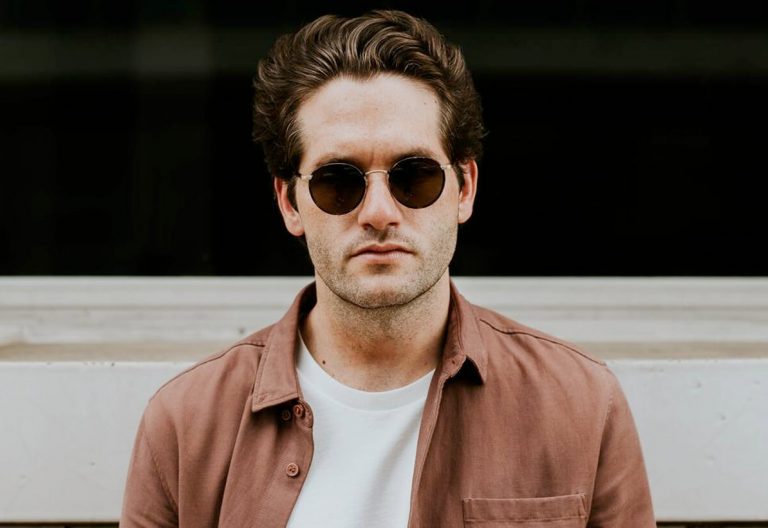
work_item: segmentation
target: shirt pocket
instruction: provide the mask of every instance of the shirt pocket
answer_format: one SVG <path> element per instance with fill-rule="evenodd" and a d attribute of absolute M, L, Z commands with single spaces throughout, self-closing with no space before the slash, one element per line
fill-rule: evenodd
<path fill-rule="evenodd" d="M 526 528 L 582 528 L 586 526 L 586 520 L 585 498 L 583 494 L 568 495 L 549 497 L 525 498 L 466 498 L 462 500 L 464 527 L 481 528 L 501 528 L 505 527 Z"/>

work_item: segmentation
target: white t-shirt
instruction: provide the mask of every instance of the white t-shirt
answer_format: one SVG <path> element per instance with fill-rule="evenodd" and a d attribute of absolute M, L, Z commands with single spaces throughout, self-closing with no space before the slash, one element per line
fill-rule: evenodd
<path fill-rule="evenodd" d="M 434 370 L 407 386 L 383 392 L 368 392 L 355 389 L 336 381 L 318 365 L 299 336 L 300 345 L 297 357 L 297 372 L 303 395 L 314 413 L 313 428 L 314 453 L 308 474 L 288 523 L 288 528 L 323 527 L 376 528 L 406 527 L 409 518 L 411 488 L 418 433 L 428 389 Z"/>

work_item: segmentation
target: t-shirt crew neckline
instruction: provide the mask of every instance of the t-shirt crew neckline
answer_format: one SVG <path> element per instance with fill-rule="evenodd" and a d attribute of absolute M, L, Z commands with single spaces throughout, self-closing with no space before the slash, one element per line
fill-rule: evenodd
<path fill-rule="evenodd" d="M 325 371 L 317 362 L 306 347 L 300 332 L 298 332 L 298 351 L 296 364 L 298 373 L 301 381 L 308 383 L 342 405 L 365 411 L 383 411 L 396 409 L 409 404 L 422 403 L 435 370 L 433 369 L 422 377 L 405 386 L 391 390 L 370 392 L 353 388 L 338 381 Z"/>

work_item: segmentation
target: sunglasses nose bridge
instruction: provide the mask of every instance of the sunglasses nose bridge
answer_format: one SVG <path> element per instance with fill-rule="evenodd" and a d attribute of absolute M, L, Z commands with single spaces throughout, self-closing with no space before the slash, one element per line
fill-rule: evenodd
<path fill-rule="evenodd" d="M 389 174 L 389 171 L 384 169 L 374 169 L 376 170 L 371 170 L 363 173 L 366 177 L 370 175 L 370 174 L 379 173 Z"/>
<path fill-rule="evenodd" d="M 366 186 L 366 194 L 368 188 L 370 185 L 369 175 L 377 173 L 382 173 L 384 176 L 384 181 L 388 188 L 389 182 L 389 170 L 381 169 L 375 169 L 363 173 L 364 178 Z"/>

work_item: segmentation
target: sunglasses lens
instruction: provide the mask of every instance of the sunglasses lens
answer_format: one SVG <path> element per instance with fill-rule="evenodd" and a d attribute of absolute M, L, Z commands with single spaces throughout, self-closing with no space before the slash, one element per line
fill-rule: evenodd
<path fill-rule="evenodd" d="M 400 161 L 390 170 L 389 183 L 392 194 L 402 204 L 411 208 L 424 208 L 435 202 L 441 195 L 445 181 L 445 173 L 437 161 L 427 158 L 407 158 Z"/>
<path fill-rule="evenodd" d="M 309 184 L 310 193 L 317 206 L 328 214 L 338 215 L 345 214 L 353 210 L 360 202 L 364 196 L 366 185 L 364 177 L 358 168 L 348 164 L 340 163 L 335 163 L 321 166 L 314 172 Z"/>

